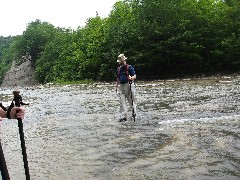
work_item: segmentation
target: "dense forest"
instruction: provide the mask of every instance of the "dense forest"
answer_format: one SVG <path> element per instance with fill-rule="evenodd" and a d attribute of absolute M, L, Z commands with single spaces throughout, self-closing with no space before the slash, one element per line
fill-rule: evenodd
<path fill-rule="evenodd" d="M 115 79 L 116 69 L 118 65 L 116 61 L 118 54 L 123 53 L 128 57 L 128 63 L 133 65 L 136 70 L 138 78 L 142 79 L 151 78 L 158 78 L 197 73 L 232 72 L 240 71 L 240 0 L 124 0 L 115 3 L 108 17 L 102 18 L 97 15 L 86 20 L 86 26 L 77 28 L 77 30 L 55 27 L 50 22 L 41 22 L 41 20 L 36 20 L 28 24 L 22 35 L 11 37 L 0 37 L 0 73 L 1 79 L 13 60 L 19 60 L 23 55 L 30 54 L 33 66 L 35 69 L 39 82 L 44 83 L 55 81 L 78 81 L 87 79 L 96 81 L 110 81 Z"/>

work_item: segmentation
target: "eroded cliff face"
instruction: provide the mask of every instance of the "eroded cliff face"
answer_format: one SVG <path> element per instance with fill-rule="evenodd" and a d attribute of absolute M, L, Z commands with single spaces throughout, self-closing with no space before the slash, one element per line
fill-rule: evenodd
<path fill-rule="evenodd" d="M 25 56 L 21 58 L 23 63 L 20 65 L 15 65 L 17 64 L 13 62 L 13 63 L 10 69 L 6 74 L 1 85 L 1 87 L 23 87 L 36 85 L 38 84 L 37 82 L 35 73 L 31 63 L 30 57 L 27 57 Z"/>

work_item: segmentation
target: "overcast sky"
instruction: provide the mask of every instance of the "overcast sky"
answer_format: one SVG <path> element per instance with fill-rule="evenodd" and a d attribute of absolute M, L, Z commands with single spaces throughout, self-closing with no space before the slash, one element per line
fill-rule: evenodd
<path fill-rule="evenodd" d="M 10 36 L 21 35 L 26 28 L 27 24 L 38 19 L 42 21 L 48 22 L 52 24 L 56 27 L 62 27 L 75 29 L 79 26 L 84 26 L 87 18 L 91 17 L 95 17 L 97 11 L 100 17 L 107 17 L 111 11 L 112 7 L 117 0 L 2 0 L 0 3 L 0 36 Z"/>

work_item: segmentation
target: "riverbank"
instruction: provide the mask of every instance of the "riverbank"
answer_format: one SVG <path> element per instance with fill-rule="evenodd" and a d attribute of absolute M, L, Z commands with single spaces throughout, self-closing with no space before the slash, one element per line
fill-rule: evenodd
<path fill-rule="evenodd" d="M 7 88 L 12 87 L 10 88 L 27 87 L 33 86 L 35 87 L 48 86 L 46 87 L 55 86 L 73 85 L 84 84 L 92 85 L 101 84 L 114 84 L 117 82 L 113 81 L 107 82 L 103 81 L 99 82 L 91 80 L 70 81 L 66 81 L 58 80 L 57 81 L 44 84 L 39 84 L 37 81 L 36 75 L 30 59 L 28 58 L 30 57 L 23 57 L 22 60 L 23 63 L 21 65 L 17 65 L 13 63 L 10 69 L 6 74 L 1 85 L 1 88 Z M 140 84 L 155 82 L 159 82 L 163 83 L 171 81 L 190 80 L 210 79 L 217 82 L 229 81 L 240 76 L 240 73 L 233 72 L 229 72 L 221 73 L 216 72 L 212 73 L 199 73 L 184 75 L 177 75 L 177 74 L 169 76 L 163 76 L 160 78 L 146 77 L 137 79 L 135 83 Z"/>

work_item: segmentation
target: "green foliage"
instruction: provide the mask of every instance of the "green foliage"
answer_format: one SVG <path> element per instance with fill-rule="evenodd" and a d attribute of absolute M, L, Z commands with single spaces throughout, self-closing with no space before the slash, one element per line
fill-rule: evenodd
<path fill-rule="evenodd" d="M 94 17 L 96 18 L 89 18 L 85 27 L 77 32 L 78 40 L 77 47 L 82 51 L 83 55 L 83 59 L 79 67 L 79 75 L 80 79 L 89 79 L 98 80 L 100 79 L 99 74 L 100 69 L 101 65 L 105 63 L 105 58 L 103 54 L 105 38 L 104 31 L 104 20 L 103 20 L 98 16 Z"/>
<path fill-rule="evenodd" d="M 240 71 L 240 2 L 237 0 L 228 0 L 226 1 L 216 0 L 124 0 L 115 3 L 108 17 L 102 18 L 97 15 L 88 19 L 85 26 L 74 31 L 70 29 L 57 28 L 46 22 L 42 22 L 38 20 L 29 24 L 24 32 L 22 36 L 4 38 L 0 36 L 0 59 L 1 67 L 0 71 L 1 75 L 7 70 L 12 61 L 17 59 L 29 53 L 36 71 L 39 82 L 43 83 L 52 82 L 76 82 L 88 80 L 99 81 L 105 81 L 114 80 L 117 66 L 116 59 L 119 53 L 124 53 L 128 58 L 128 63 L 133 64 L 136 70 L 138 78 L 170 76 L 176 74 L 198 73 L 220 71 L 218 72 L 233 71 Z"/>
<path fill-rule="evenodd" d="M 10 36 L 6 37 L 0 36 L 0 82 L 2 82 L 4 74 L 8 71 L 12 62 L 12 58 L 11 56 L 12 54 L 11 49 L 12 43 L 14 39 L 15 38 Z"/>
<path fill-rule="evenodd" d="M 19 59 L 23 56 L 29 53 L 31 55 L 31 59 L 33 63 L 34 66 L 35 64 L 35 63 L 40 56 L 44 49 L 46 44 L 54 38 L 56 31 L 55 27 L 52 25 L 46 22 L 42 22 L 39 20 L 34 21 L 36 22 L 32 22 L 28 24 L 26 31 L 24 31 L 22 36 L 16 41 L 16 47 L 17 55 L 18 59 Z"/>

